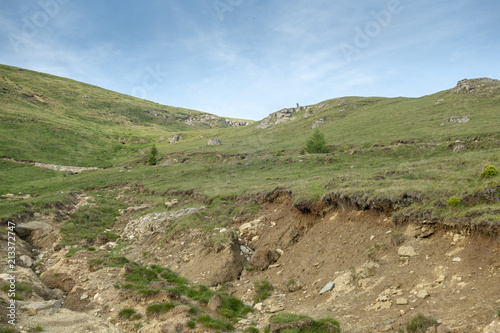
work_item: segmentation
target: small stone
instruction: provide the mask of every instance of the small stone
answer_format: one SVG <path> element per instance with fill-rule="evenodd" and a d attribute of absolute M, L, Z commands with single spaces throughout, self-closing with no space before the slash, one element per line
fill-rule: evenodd
<path fill-rule="evenodd" d="M 424 299 L 430 296 L 428 292 L 425 290 L 422 290 L 418 291 L 416 296 L 419 298 Z"/>
<path fill-rule="evenodd" d="M 408 300 L 404 298 L 400 298 L 396 300 L 396 304 L 399 305 L 406 305 L 408 304 Z"/>
<path fill-rule="evenodd" d="M 414 248 L 410 246 L 403 246 L 399 248 L 398 251 L 399 256 L 406 257 L 411 257 L 416 256 L 416 253 Z"/>
<path fill-rule="evenodd" d="M 370 241 L 375 239 L 375 237 L 373 234 L 370 238 Z"/>
<path fill-rule="evenodd" d="M 258 311 L 262 311 L 263 307 L 263 304 L 262 303 L 259 303 L 255 304 L 254 308 Z"/>
<path fill-rule="evenodd" d="M 89 298 L 90 297 L 86 294 L 83 294 L 80 298 L 80 300 L 84 300 Z"/>
<path fill-rule="evenodd" d="M 456 257 L 452 259 L 452 262 L 460 262 L 461 260 L 461 258 L 460 257 Z"/>
<path fill-rule="evenodd" d="M 29 268 L 33 265 L 33 261 L 30 257 L 26 255 L 21 255 L 19 259 L 20 259 L 23 267 Z"/>
<path fill-rule="evenodd" d="M 319 293 L 320 295 L 326 292 L 330 291 L 335 287 L 335 283 L 334 282 L 330 282 L 328 283 L 323 287 Z"/>
<path fill-rule="evenodd" d="M 256 242 L 261 238 L 258 236 L 254 236 L 251 240 L 251 242 Z"/>

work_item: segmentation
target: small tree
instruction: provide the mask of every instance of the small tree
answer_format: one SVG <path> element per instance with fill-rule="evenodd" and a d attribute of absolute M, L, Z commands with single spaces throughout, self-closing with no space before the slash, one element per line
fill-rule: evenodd
<path fill-rule="evenodd" d="M 156 165 L 157 163 L 157 157 L 158 151 L 154 143 L 151 149 L 150 154 L 148 158 L 147 164 L 150 165 Z"/>
<path fill-rule="evenodd" d="M 330 152 L 330 148 L 327 146 L 325 138 L 323 133 L 318 130 L 320 129 L 315 129 L 313 133 L 309 138 L 306 143 L 304 150 L 309 153 L 326 153 Z"/>

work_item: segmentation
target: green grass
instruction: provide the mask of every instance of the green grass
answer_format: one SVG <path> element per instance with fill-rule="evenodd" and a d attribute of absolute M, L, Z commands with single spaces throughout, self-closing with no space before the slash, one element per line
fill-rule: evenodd
<path fill-rule="evenodd" d="M 0 328 L 0 333 L 14 333 L 18 332 L 17 330 L 13 328 L 1 327 Z"/>
<path fill-rule="evenodd" d="M 28 328 L 27 332 L 43 332 L 44 330 L 42 326 L 38 325 L 33 327 Z"/>
<path fill-rule="evenodd" d="M 165 314 L 176 306 L 175 303 L 170 302 L 168 303 L 154 304 L 147 307 L 146 309 L 146 313 L 148 316 L 152 316 L 156 315 Z"/>
<path fill-rule="evenodd" d="M 254 286 L 256 295 L 254 298 L 254 302 L 257 303 L 261 302 L 271 296 L 271 292 L 275 289 L 274 288 L 270 283 L 269 281 L 265 280 L 260 280 L 262 281 L 258 281 L 254 282 Z"/>
<path fill-rule="evenodd" d="M 124 308 L 126 309 L 122 309 L 118 314 L 118 317 L 121 319 L 128 320 L 132 321 L 137 320 L 142 318 L 142 315 L 136 312 L 136 310 L 132 308 Z"/>
<path fill-rule="evenodd" d="M 123 202 L 115 200 L 110 192 L 98 191 L 91 194 L 96 198 L 94 205 L 82 206 L 69 216 L 70 218 L 61 229 L 63 236 L 62 245 L 73 245 L 84 239 L 92 243 L 95 241 L 98 235 L 110 236 L 114 240 L 116 240 L 117 235 L 110 233 L 104 231 L 109 228 L 116 222 L 116 218 L 119 214 L 119 209 L 126 207 Z"/>
<path fill-rule="evenodd" d="M 204 327 L 217 330 L 229 331 L 233 331 L 234 327 L 227 320 L 219 319 L 215 319 L 213 318 L 209 315 L 202 315 L 197 318 L 197 322 L 198 322 Z"/>
<path fill-rule="evenodd" d="M 296 325 L 300 327 L 286 329 L 282 332 L 293 333 L 341 333 L 340 326 L 338 321 L 332 318 L 324 318 L 317 320 L 313 320 L 307 316 L 288 313 L 280 313 L 271 316 L 269 320 L 269 324 L 290 324 L 297 323 L 298 325 Z M 309 324 L 299 325 L 302 322 L 305 322 L 305 320 L 308 320 Z"/>
<path fill-rule="evenodd" d="M 413 318 L 407 323 L 406 328 L 406 332 L 409 333 L 425 333 L 428 328 L 437 325 L 437 321 L 434 319 L 426 317 L 420 314 L 419 314 Z"/>

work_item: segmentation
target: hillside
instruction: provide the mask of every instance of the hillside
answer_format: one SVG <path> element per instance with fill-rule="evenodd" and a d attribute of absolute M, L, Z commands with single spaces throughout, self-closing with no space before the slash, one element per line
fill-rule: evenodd
<path fill-rule="evenodd" d="M 152 136 L 167 136 L 178 131 L 208 128 L 228 127 L 247 123 L 243 121 L 234 121 L 197 111 L 170 106 L 166 106 L 132 97 L 68 79 L 8 66 L 0 65 L 0 139 L 2 143 L 0 150 L 0 156 L 32 161 L 82 166 L 109 166 L 115 158 L 127 158 L 133 151 L 130 147 L 137 143 L 150 142 Z"/>
<path fill-rule="evenodd" d="M 18 315 L 24 327 L 39 325 L 49 332 L 76 332 L 84 322 L 88 331 L 103 332 L 310 332 L 319 333 L 412 332 L 410 323 L 422 314 L 429 319 L 430 332 L 494 332 L 499 329 L 500 241 L 500 164 L 500 81 L 484 78 L 459 81 L 455 87 L 420 98 L 341 97 L 313 105 L 282 109 L 253 124 L 231 121 L 195 111 L 155 104 L 65 79 L 1 65 L 0 182 L 1 255 L 7 257 L 9 226 L 16 225 L 21 306 L 29 307 Z M 308 154 L 303 149 L 314 128 L 324 134 L 330 153 Z M 157 165 L 146 164 L 153 144 L 159 149 Z M 221 145 L 208 145 L 213 138 L 220 139 Z M 0 297 L 6 303 L 9 286 Z M 5 259 L 1 267 L 5 273 L 9 266 Z M 166 139 L 174 135 L 180 140 L 175 143 Z M 64 165 L 50 167 L 36 162 Z M 331 281 L 329 290 L 320 292 Z"/>

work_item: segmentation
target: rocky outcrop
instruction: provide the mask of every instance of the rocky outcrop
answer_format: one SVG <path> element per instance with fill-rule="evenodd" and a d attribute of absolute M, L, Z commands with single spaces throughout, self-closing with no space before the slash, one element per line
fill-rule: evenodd
<path fill-rule="evenodd" d="M 182 140 L 183 136 L 183 134 L 182 133 L 179 133 L 175 134 L 169 137 L 166 142 L 169 143 L 176 143 Z"/>
<path fill-rule="evenodd" d="M 458 117 L 454 116 L 447 119 L 442 123 L 441 122 L 441 126 L 443 126 L 447 124 L 453 124 L 460 123 L 458 124 L 469 122 L 471 119 L 468 117 Z"/>
<path fill-rule="evenodd" d="M 323 118 L 322 118 L 318 119 L 319 120 L 313 122 L 312 125 L 312 129 L 315 129 L 320 127 L 324 125 L 325 119 Z"/>
<path fill-rule="evenodd" d="M 206 113 L 201 114 L 193 117 L 186 118 L 183 122 L 190 126 L 203 126 L 212 128 L 213 127 L 223 128 L 228 127 L 237 127 L 246 126 L 250 125 L 250 122 L 243 120 L 232 120 L 219 117 L 218 116 Z"/>
<path fill-rule="evenodd" d="M 261 271 L 265 270 L 272 264 L 278 260 L 280 256 L 278 252 L 274 250 L 271 250 L 267 248 L 258 249 L 254 254 L 248 263 L 250 267 L 256 270 Z"/>
<path fill-rule="evenodd" d="M 453 90 L 456 93 L 473 93 L 488 90 L 488 88 L 497 88 L 500 84 L 500 80 L 493 79 L 489 78 L 480 78 L 476 79 L 465 79 L 458 82 L 457 85 Z"/>
<path fill-rule="evenodd" d="M 211 138 L 213 139 L 209 139 L 207 143 L 209 145 L 220 145 L 223 143 L 217 138 Z"/>
<path fill-rule="evenodd" d="M 294 114 L 301 111 L 306 110 L 306 114 L 310 110 L 310 106 L 304 107 L 300 106 L 296 108 L 285 108 L 279 111 L 273 113 L 264 119 L 262 121 L 256 128 L 265 129 L 271 127 L 271 126 L 287 122 L 298 118 Z"/>

